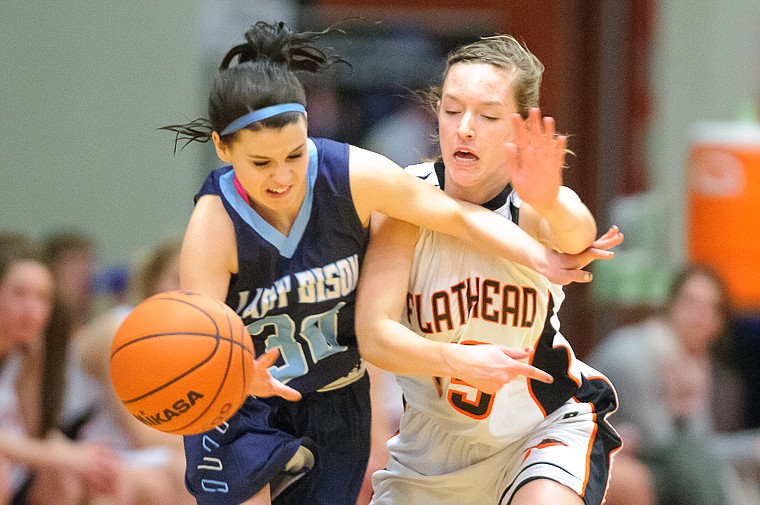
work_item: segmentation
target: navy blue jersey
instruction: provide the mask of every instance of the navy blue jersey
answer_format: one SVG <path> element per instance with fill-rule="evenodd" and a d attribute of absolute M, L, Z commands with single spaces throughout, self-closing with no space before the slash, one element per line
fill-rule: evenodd
<path fill-rule="evenodd" d="M 269 349 L 280 348 L 281 358 L 271 371 L 275 378 L 302 392 L 314 391 L 346 375 L 360 363 L 354 329 L 355 288 L 369 236 L 355 210 L 349 184 L 349 145 L 326 139 L 309 138 L 308 143 L 309 163 L 307 173 L 308 186 L 304 202 L 288 236 L 282 234 L 263 219 L 236 190 L 231 165 L 215 170 L 208 176 L 196 198 L 208 194 L 219 195 L 234 225 L 237 241 L 238 273 L 231 278 L 226 303 L 238 313 L 248 327 L 258 355 Z"/>

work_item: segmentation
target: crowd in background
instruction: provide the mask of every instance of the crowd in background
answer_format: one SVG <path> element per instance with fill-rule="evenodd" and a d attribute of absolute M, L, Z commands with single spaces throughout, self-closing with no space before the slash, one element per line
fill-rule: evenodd
<path fill-rule="evenodd" d="M 174 289 L 178 286 L 179 240 L 173 239 L 159 245 L 134 269 L 129 283 L 130 295 L 125 292 L 107 293 L 108 300 L 98 300 L 93 289 L 97 264 L 97 242 L 83 233 L 67 233 L 54 236 L 40 244 L 20 233 L 0 233 L 0 504 L 112 504 L 116 505 L 186 503 L 195 502 L 184 489 L 184 464 L 181 439 L 146 427 L 128 415 L 110 386 L 108 367 L 111 339 L 132 305 L 156 292 Z"/>

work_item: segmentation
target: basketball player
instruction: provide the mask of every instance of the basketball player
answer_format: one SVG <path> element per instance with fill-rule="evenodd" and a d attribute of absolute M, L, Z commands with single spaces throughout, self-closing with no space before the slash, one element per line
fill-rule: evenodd
<path fill-rule="evenodd" d="M 364 359 L 397 374 L 406 402 L 399 433 L 386 444 L 391 455 L 387 468 L 373 474 L 374 504 L 436 505 L 485 504 L 602 504 L 613 452 L 620 447 L 620 439 L 605 417 L 617 407 L 614 389 L 602 375 L 579 361 L 559 331 L 557 313 L 563 298 L 562 288 L 544 276 L 512 261 L 481 253 L 458 239 L 398 220 L 375 220 L 357 297 L 357 336 Z M 518 224 L 532 236 L 559 250 L 577 253 L 592 244 L 596 231 L 595 220 L 576 194 L 561 183 L 566 138 L 555 134 L 554 120 L 541 117 L 537 105 L 543 64 L 510 36 L 485 38 L 454 51 L 448 58 L 442 87 L 432 93 L 438 119 L 442 161 L 412 166 L 407 170 L 457 198 L 478 204 Z M 522 359 L 553 376 L 553 382 L 547 384 L 519 371 Z M 493 370 L 494 357 L 501 354 L 515 359 L 515 371 Z M 607 246 L 618 244 L 623 238 L 614 227 L 599 241 Z M 479 349 L 483 360 L 462 359 L 464 350 Z"/>
<path fill-rule="evenodd" d="M 455 201 L 378 154 L 326 139 L 308 138 L 304 91 L 293 71 L 318 71 L 341 59 L 322 52 L 311 44 L 320 33 L 293 34 L 284 24 L 256 23 L 245 35 L 247 41 L 232 48 L 224 57 L 209 99 L 209 119 L 164 128 L 189 141 L 213 141 L 218 157 L 230 165 L 212 172 L 201 188 L 183 242 L 179 280 L 183 289 L 207 293 L 226 301 L 247 323 L 259 357 L 249 399 L 226 424 L 201 435 L 184 437 L 187 463 L 186 484 L 200 504 L 271 503 L 354 504 L 365 472 L 369 449 L 370 411 L 367 379 L 354 336 L 354 291 L 367 242 L 370 214 L 376 211 L 457 236 L 553 276 L 559 283 L 588 280 L 578 265 L 610 255 L 604 250 L 589 250 L 578 256 L 562 256 L 541 245 L 513 224 L 479 207 Z M 313 466 L 306 475 L 279 493 L 274 484 L 284 473 L 297 477 Z M 525 364 L 519 372 L 541 380 L 549 380 L 547 374 Z"/>

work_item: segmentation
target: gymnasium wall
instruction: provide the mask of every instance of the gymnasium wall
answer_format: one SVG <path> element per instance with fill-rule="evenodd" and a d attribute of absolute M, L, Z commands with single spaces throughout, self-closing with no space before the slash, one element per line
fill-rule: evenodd
<path fill-rule="evenodd" d="M 215 7 L 233 4 L 239 9 L 249 8 L 272 20 L 272 2 L 177 0 L 114 2 L 71 0 L 64 2 L 33 2 L 6 0 L 0 3 L 0 166 L 2 177 L 2 197 L 0 201 L 0 228 L 24 231 L 38 237 L 62 228 L 83 228 L 98 239 L 103 263 L 129 262 L 136 248 L 149 246 L 171 233 L 182 233 L 191 209 L 191 198 L 213 158 L 206 146 L 194 146 L 173 157 L 171 134 L 155 130 L 158 126 L 204 115 L 210 61 L 208 39 L 214 39 Z M 659 0 L 651 72 L 654 106 L 647 152 L 652 189 L 662 196 L 667 212 L 662 222 L 673 239 L 664 254 L 676 261 L 683 252 L 683 168 L 692 122 L 702 119 L 730 120 L 738 117 L 758 86 L 758 51 L 760 0 L 713 1 L 709 0 Z M 285 9 L 294 2 L 273 2 Z M 230 34 L 219 30 L 219 41 Z"/>

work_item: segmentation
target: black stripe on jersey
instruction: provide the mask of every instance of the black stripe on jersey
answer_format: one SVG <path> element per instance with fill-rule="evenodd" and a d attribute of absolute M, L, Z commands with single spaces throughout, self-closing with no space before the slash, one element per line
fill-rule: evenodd
<path fill-rule="evenodd" d="M 520 211 L 519 207 L 515 206 L 513 202 L 511 200 L 510 203 L 510 210 L 511 218 L 512 222 L 519 225 L 519 215 Z"/>
<path fill-rule="evenodd" d="M 519 478 L 519 476 L 529 468 L 538 465 L 543 465 L 556 467 L 574 478 L 578 478 L 563 467 L 552 463 L 544 462 L 536 462 L 524 467 L 507 487 L 501 496 L 498 503 L 502 504 L 504 499 L 509 493 L 512 487 Z M 555 480 L 548 477 L 537 476 L 528 478 L 518 484 L 509 500 L 505 505 L 509 505 L 517 491 L 526 484 L 534 480 L 542 479 Z"/>
<path fill-rule="evenodd" d="M 509 196 L 513 190 L 512 186 L 508 183 L 506 187 L 497 195 L 489 201 L 481 205 L 489 210 L 493 211 L 497 210 L 505 205 Z M 445 172 L 445 167 L 442 161 L 438 161 L 434 163 L 434 168 L 439 184 L 440 189 L 444 190 Z M 519 209 L 510 203 L 510 212 L 512 217 L 512 221 L 517 224 L 519 216 Z"/>
<path fill-rule="evenodd" d="M 549 293 L 548 305 L 543 329 L 535 350 L 532 365 L 552 375 L 554 382 L 549 384 L 533 379 L 529 380 L 529 389 L 543 411 L 545 416 L 557 409 L 576 393 L 579 384 L 569 375 L 570 361 L 570 350 L 564 346 L 554 347 L 554 340 L 557 333 L 556 329 L 551 323 L 551 318 L 555 315 L 553 295 Z"/>
<path fill-rule="evenodd" d="M 589 468 L 590 472 L 584 491 L 584 499 L 586 503 L 593 504 L 602 503 L 606 490 L 610 472 L 610 463 L 611 455 L 621 447 L 622 441 L 619 435 L 610 424 L 607 419 L 607 415 L 615 411 L 618 406 L 616 395 L 611 385 L 604 379 L 599 377 L 583 378 L 582 384 L 575 396 L 579 402 L 592 404 L 596 415 L 597 431 L 595 435 L 591 451 Z"/>

